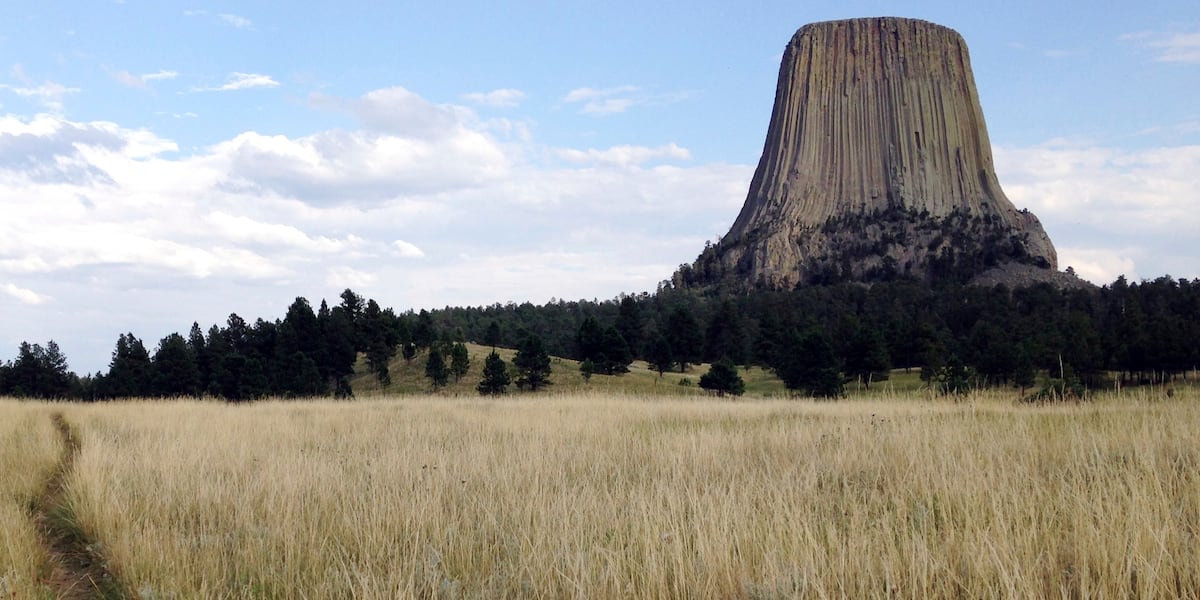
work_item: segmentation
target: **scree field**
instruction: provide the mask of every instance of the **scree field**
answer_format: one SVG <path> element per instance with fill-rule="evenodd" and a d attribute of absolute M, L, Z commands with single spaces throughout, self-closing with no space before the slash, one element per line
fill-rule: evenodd
<path fill-rule="evenodd" d="M 959 402 L 915 394 L 834 402 L 553 394 L 495 399 L 428 397 L 230 404 L 210 402 L 129 402 L 88 405 L 0 401 L 0 597 L 52 597 L 81 561 L 92 565 L 82 584 L 104 579 L 78 597 L 183 598 L 509 598 L 1072 597 L 1191 597 L 1200 595 L 1200 396 L 1181 387 L 1171 395 L 1149 390 L 1098 396 L 1088 403 L 1041 406 L 1016 405 L 1011 394 L 975 395 Z M 65 531 L 74 545 L 48 544 L 47 528 Z M 62 481 L 60 498 L 49 487 L 57 471 Z"/>

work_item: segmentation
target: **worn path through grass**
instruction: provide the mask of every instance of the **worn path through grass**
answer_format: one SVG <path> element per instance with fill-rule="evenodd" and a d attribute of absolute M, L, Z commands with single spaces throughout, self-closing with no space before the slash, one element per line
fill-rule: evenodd
<path fill-rule="evenodd" d="M 118 599 L 127 597 L 116 578 L 107 570 L 105 561 L 98 551 L 98 547 L 81 528 L 67 499 L 66 482 L 73 469 L 80 450 L 79 440 L 61 413 L 56 413 L 51 417 L 63 444 L 62 456 L 49 478 L 41 495 L 35 500 L 33 518 L 43 544 L 49 555 L 49 574 L 46 582 L 59 598 L 70 600 L 81 599 Z"/>

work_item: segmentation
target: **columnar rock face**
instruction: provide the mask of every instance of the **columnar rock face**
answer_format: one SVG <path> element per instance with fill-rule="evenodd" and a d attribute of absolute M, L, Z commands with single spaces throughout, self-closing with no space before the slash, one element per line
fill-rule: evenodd
<path fill-rule="evenodd" d="M 906 274 L 927 279 L 951 276 L 961 278 L 1013 262 L 1054 272 L 1056 251 L 1035 216 L 1016 209 L 1005 196 L 994 173 L 991 149 L 964 39 L 954 30 L 921 20 L 898 18 L 866 18 L 808 24 L 795 33 L 783 56 L 773 112 L 764 149 L 742 210 L 727 236 L 701 256 L 688 276 L 702 284 L 732 279 L 775 288 L 835 280 L 876 280 Z"/>

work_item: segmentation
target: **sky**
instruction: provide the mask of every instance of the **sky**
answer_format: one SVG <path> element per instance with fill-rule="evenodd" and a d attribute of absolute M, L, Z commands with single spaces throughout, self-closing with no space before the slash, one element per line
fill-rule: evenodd
<path fill-rule="evenodd" d="M 230 313 L 276 320 L 296 297 L 334 302 L 345 287 L 398 310 L 615 297 L 649 291 L 729 229 L 740 208 L 764 143 L 783 49 L 797 28 L 814 21 L 887 15 L 926 19 L 956 29 L 967 41 L 1001 184 L 1012 203 L 1038 215 L 1058 250 L 1061 265 L 1094 282 L 1200 276 L 1200 7 L 1194 0 L 1109 3 L 1008 0 L 1003 2 L 727 1 L 331 2 L 117 0 L 4 0 L 0 13 L 0 361 L 15 357 L 18 343 L 57 341 L 77 373 L 106 370 L 118 334 L 132 331 L 151 349 L 167 334 L 224 322 Z"/>

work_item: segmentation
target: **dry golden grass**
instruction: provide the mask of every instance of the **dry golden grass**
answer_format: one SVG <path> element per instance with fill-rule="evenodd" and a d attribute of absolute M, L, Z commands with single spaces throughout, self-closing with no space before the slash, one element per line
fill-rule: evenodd
<path fill-rule="evenodd" d="M 410 398 L 347 402 L 271 402 L 240 406 L 205 403 L 136 403 L 72 408 L 67 415 L 84 439 L 72 484 L 76 513 L 133 590 L 143 598 L 662 597 L 1021 597 L 1199 597 L 1200 589 L 1200 398 L 1189 390 L 1167 400 L 1132 395 L 1081 405 L 1034 407 L 1013 405 L 1010 396 L 978 396 L 959 404 L 899 398 L 837 402 L 681 399 L 574 395 L 484 399 Z"/>
<path fill-rule="evenodd" d="M 51 409 L 44 404 L 20 402 L 0 398 L 0 598 L 27 598 L 44 596 L 47 590 L 41 584 L 41 576 L 45 573 L 47 557 L 31 520 L 31 503 L 40 493 L 60 455 L 61 446 L 50 419 Z"/>

